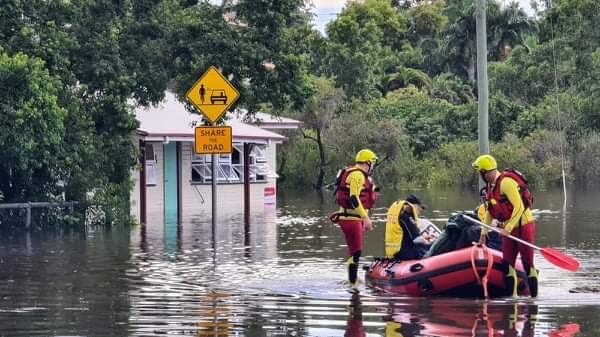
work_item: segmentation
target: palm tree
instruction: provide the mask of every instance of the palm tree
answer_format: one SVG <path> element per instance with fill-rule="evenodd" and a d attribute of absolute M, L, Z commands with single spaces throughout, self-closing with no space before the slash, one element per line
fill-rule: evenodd
<path fill-rule="evenodd" d="M 445 12 L 451 23 L 445 33 L 446 53 L 448 58 L 447 66 L 472 83 L 475 83 L 476 57 L 476 29 L 475 10 L 473 1 L 461 0 L 450 0 Z M 503 61 L 508 55 L 511 49 L 515 46 L 522 43 L 525 35 L 534 29 L 532 21 L 515 1 L 503 8 L 495 1 L 489 1 L 487 9 L 487 37 L 489 54 L 488 59 L 492 61 Z"/>
<path fill-rule="evenodd" d="M 381 80 L 380 84 L 376 85 L 377 89 L 385 96 L 389 92 L 401 88 L 405 88 L 412 84 L 416 87 L 430 89 L 432 85 L 432 79 L 425 73 L 418 69 L 401 66 L 397 66 L 394 72 L 385 75 Z"/>
<path fill-rule="evenodd" d="M 488 45 L 490 45 L 489 53 L 492 60 L 499 61 L 503 61 L 509 56 L 510 52 L 515 46 L 523 43 L 525 34 L 532 32 L 535 28 L 533 22 L 527 15 L 517 2 L 511 2 L 509 5 L 499 11 L 498 15 L 491 16 L 488 21 Z"/>

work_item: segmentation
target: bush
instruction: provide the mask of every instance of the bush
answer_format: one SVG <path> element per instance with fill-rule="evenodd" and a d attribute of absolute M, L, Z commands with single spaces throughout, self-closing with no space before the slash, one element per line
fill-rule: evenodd
<path fill-rule="evenodd" d="M 575 172 L 576 182 L 582 186 L 591 187 L 600 185 L 600 134 L 596 132 L 593 132 L 583 137 L 581 137 L 577 144 L 578 150 L 579 150 L 574 157 L 575 163 Z"/>
<path fill-rule="evenodd" d="M 455 142 L 444 144 L 440 149 L 431 155 L 431 161 L 437 164 L 428 180 L 428 186 L 433 187 L 466 186 L 475 186 L 477 183 L 477 176 L 471 168 L 471 164 L 478 155 L 478 146 L 476 142 Z"/>

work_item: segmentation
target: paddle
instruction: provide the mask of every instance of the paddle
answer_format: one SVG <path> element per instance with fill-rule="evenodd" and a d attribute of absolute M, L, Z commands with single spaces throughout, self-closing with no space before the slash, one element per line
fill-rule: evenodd
<path fill-rule="evenodd" d="M 579 261 L 574 258 L 563 253 L 553 248 L 547 247 L 542 248 L 516 237 L 506 233 L 502 231 L 495 227 L 486 224 L 479 221 L 468 216 L 463 216 L 463 218 L 475 224 L 485 227 L 520 243 L 530 247 L 537 250 L 541 251 L 542 256 L 549 262 L 554 265 L 563 269 L 574 272 L 578 270 L 580 265 Z"/>

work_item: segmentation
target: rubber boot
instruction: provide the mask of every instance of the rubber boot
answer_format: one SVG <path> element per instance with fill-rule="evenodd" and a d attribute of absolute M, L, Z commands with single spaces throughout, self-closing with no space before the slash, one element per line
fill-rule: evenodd
<path fill-rule="evenodd" d="M 357 284 L 358 265 L 355 261 L 354 257 L 351 256 L 346 262 L 346 263 L 348 267 L 348 275 L 349 287 L 352 288 L 356 288 Z"/>
<path fill-rule="evenodd" d="M 530 267 L 528 273 L 528 283 L 530 295 L 533 298 L 537 297 L 538 293 L 538 270 L 532 267 Z"/>
<path fill-rule="evenodd" d="M 507 274 L 505 276 L 505 283 L 508 294 L 514 298 L 516 298 L 518 295 L 517 289 L 518 283 L 516 271 L 513 267 L 509 265 L 508 268 Z"/>

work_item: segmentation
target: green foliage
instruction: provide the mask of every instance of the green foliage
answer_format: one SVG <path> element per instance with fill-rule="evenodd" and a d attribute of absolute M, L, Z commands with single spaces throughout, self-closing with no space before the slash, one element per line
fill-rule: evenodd
<path fill-rule="evenodd" d="M 286 163 L 279 168 L 279 175 L 285 177 L 281 182 L 281 188 L 312 188 L 319 168 L 319 154 L 314 142 L 308 140 L 299 135 L 289 137 L 288 143 L 284 145 L 286 148 L 278 153 L 278 161 Z M 326 184 L 332 183 L 332 178 L 334 168 L 329 168 L 327 172 Z"/>
<path fill-rule="evenodd" d="M 221 7 L 212 5 L 208 2 L 201 2 L 194 6 L 183 8 L 174 7 L 172 16 L 167 25 L 169 32 L 167 40 L 174 45 L 170 48 L 174 62 L 175 89 L 182 100 L 187 90 L 210 65 L 218 66 L 224 75 L 230 77 L 232 84 L 238 88 L 241 95 L 237 105 L 245 107 L 251 112 L 256 112 L 261 105 L 266 103 L 274 107 L 276 111 L 281 111 L 289 103 L 299 109 L 310 93 L 308 75 L 306 71 L 310 59 L 305 54 L 297 53 L 297 37 L 310 35 L 306 30 L 308 17 L 301 10 L 302 0 L 268 1 L 242 0 L 231 7 L 227 6 Z M 227 23 L 223 18 L 224 14 L 235 13 L 234 23 Z M 270 71 L 262 65 L 267 61 L 275 63 L 275 69 Z"/>
<path fill-rule="evenodd" d="M 600 185 L 600 134 L 596 132 L 592 132 L 578 139 L 577 145 L 578 151 L 574 153 L 575 165 L 575 174 L 578 178 L 578 182 L 580 185 L 590 187 Z"/>
<path fill-rule="evenodd" d="M 83 1 L 5 0 L 0 8 L 0 197 L 5 201 L 50 200 L 62 197 L 100 205 L 105 223 L 127 222 L 131 170 L 138 160 L 132 136 L 138 125 L 130 112 L 133 106 L 159 103 L 168 85 L 181 96 L 209 65 L 217 65 L 243 94 L 237 104 L 253 112 L 263 107 L 276 114 L 285 111 L 304 122 L 305 137 L 292 136 L 281 156 L 288 184 L 315 185 L 315 172 L 326 181 L 331 181 L 337 169 L 351 162 L 353 154 L 362 147 L 372 148 L 383 159 L 376 172 L 379 181 L 390 185 L 439 186 L 476 184 L 476 175 L 467 173 L 476 151 L 477 117 L 473 85 L 475 78 L 475 20 L 472 0 L 408 1 L 370 0 L 349 2 L 339 16 L 327 26 L 327 37 L 312 30 L 303 0 L 257 0 L 225 1 L 219 6 L 207 1 L 153 0 L 125 1 Z M 527 18 L 517 5 L 500 6 L 499 1 L 488 1 L 488 37 L 490 88 L 490 132 L 493 152 L 502 166 L 512 166 L 524 172 L 535 186 L 558 184 L 563 164 L 570 179 L 590 185 L 599 183 L 594 170 L 600 119 L 600 8 L 596 0 L 559 0 L 537 18 Z M 275 68 L 269 71 L 262 64 L 273 61 Z"/>
<path fill-rule="evenodd" d="M 394 185 L 402 180 L 400 174 L 407 159 L 411 157 L 407 136 L 400 122 L 396 120 L 382 118 L 368 109 L 352 108 L 360 105 L 355 102 L 349 107 L 345 108 L 350 109 L 334 120 L 332 127 L 328 135 L 329 139 L 336 139 L 332 146 L 333 152 L 332 157 L 338 168 L 351 164 L 355 155 L 360 149 L 368 148 L 374 151 L 379 159 L 376 174 L 376 178 L 386 177 L 382 180 Z"/>
<path fill-rule="evenodd" d="M 45 199 L 59 193 L 58 185 L 64 177 L 60 174 L 64 166 L 59 155 L 65 135 L 65 121 L 67 114 L 66 110 L 58 105 L 58 97 L 60 84 L 57 78 L 51 76 L 44 66 L 44 62 L 38 59 L 32 59 L 20 52 L 12 57 L 3 52 L 0 56 L 0 115 L 0 159 L 0 190 L 7 202 L 29 200 L 36 201 L 40 198 Z"/>
<path fill-rule="evenodd" d="M 379 83 L 388 69 L 392 70 L 401 64 L 401 56 L 396 53 L 402 50 L 407 29 L 407 19 L 391 6 L 390 2 L 385 0 L 369 0 L 362 2 L 349 2 L 337 18 L 327 26 L 328 42 L 326 59 L 328 74 L 334 77 L 338 86 L 342 87 L 349 96 L 363 98 L 378 97 L 375 87 Z"/>
<path fill-rule="evenodd" d="M 471 169 L 471 164 L 478 154 L 478 147 L 476 142 L 454 142 L 445 144 L 437 151 L 431 155 L 430 160 L 434 164 L 433 171 L 428 179 L 427 186 L 432 187 L 467 186 L 473 186 L 477 184 L 477 175 Z"/>
<path fill-rule="evenodd" d="M 445 100 L 452 104 L 457 105 L 471 103 L 475 101 L 475 98 L 471 86 L 450 73 L 443 73 L 433 79 L 431 90 L 431 95 L 433 98 Z"/>
<path fill-rule="evenodd" d="M 399 119 L 402 123 L 405 130 L 410 136 L 409 143 L 414 155 L 421 158 L 425 153 L 437 149 L 444 143 L 455 140 L 472 138 L 476 130 L 474 106 L 459 106 L 451 104 L 447 100 L 434 99 L 425 91 L 412 87 L 408 87 L 389 94 L 385 99 L 381 99 L 372 103 L 373 109 L 383 119 Z"/>

